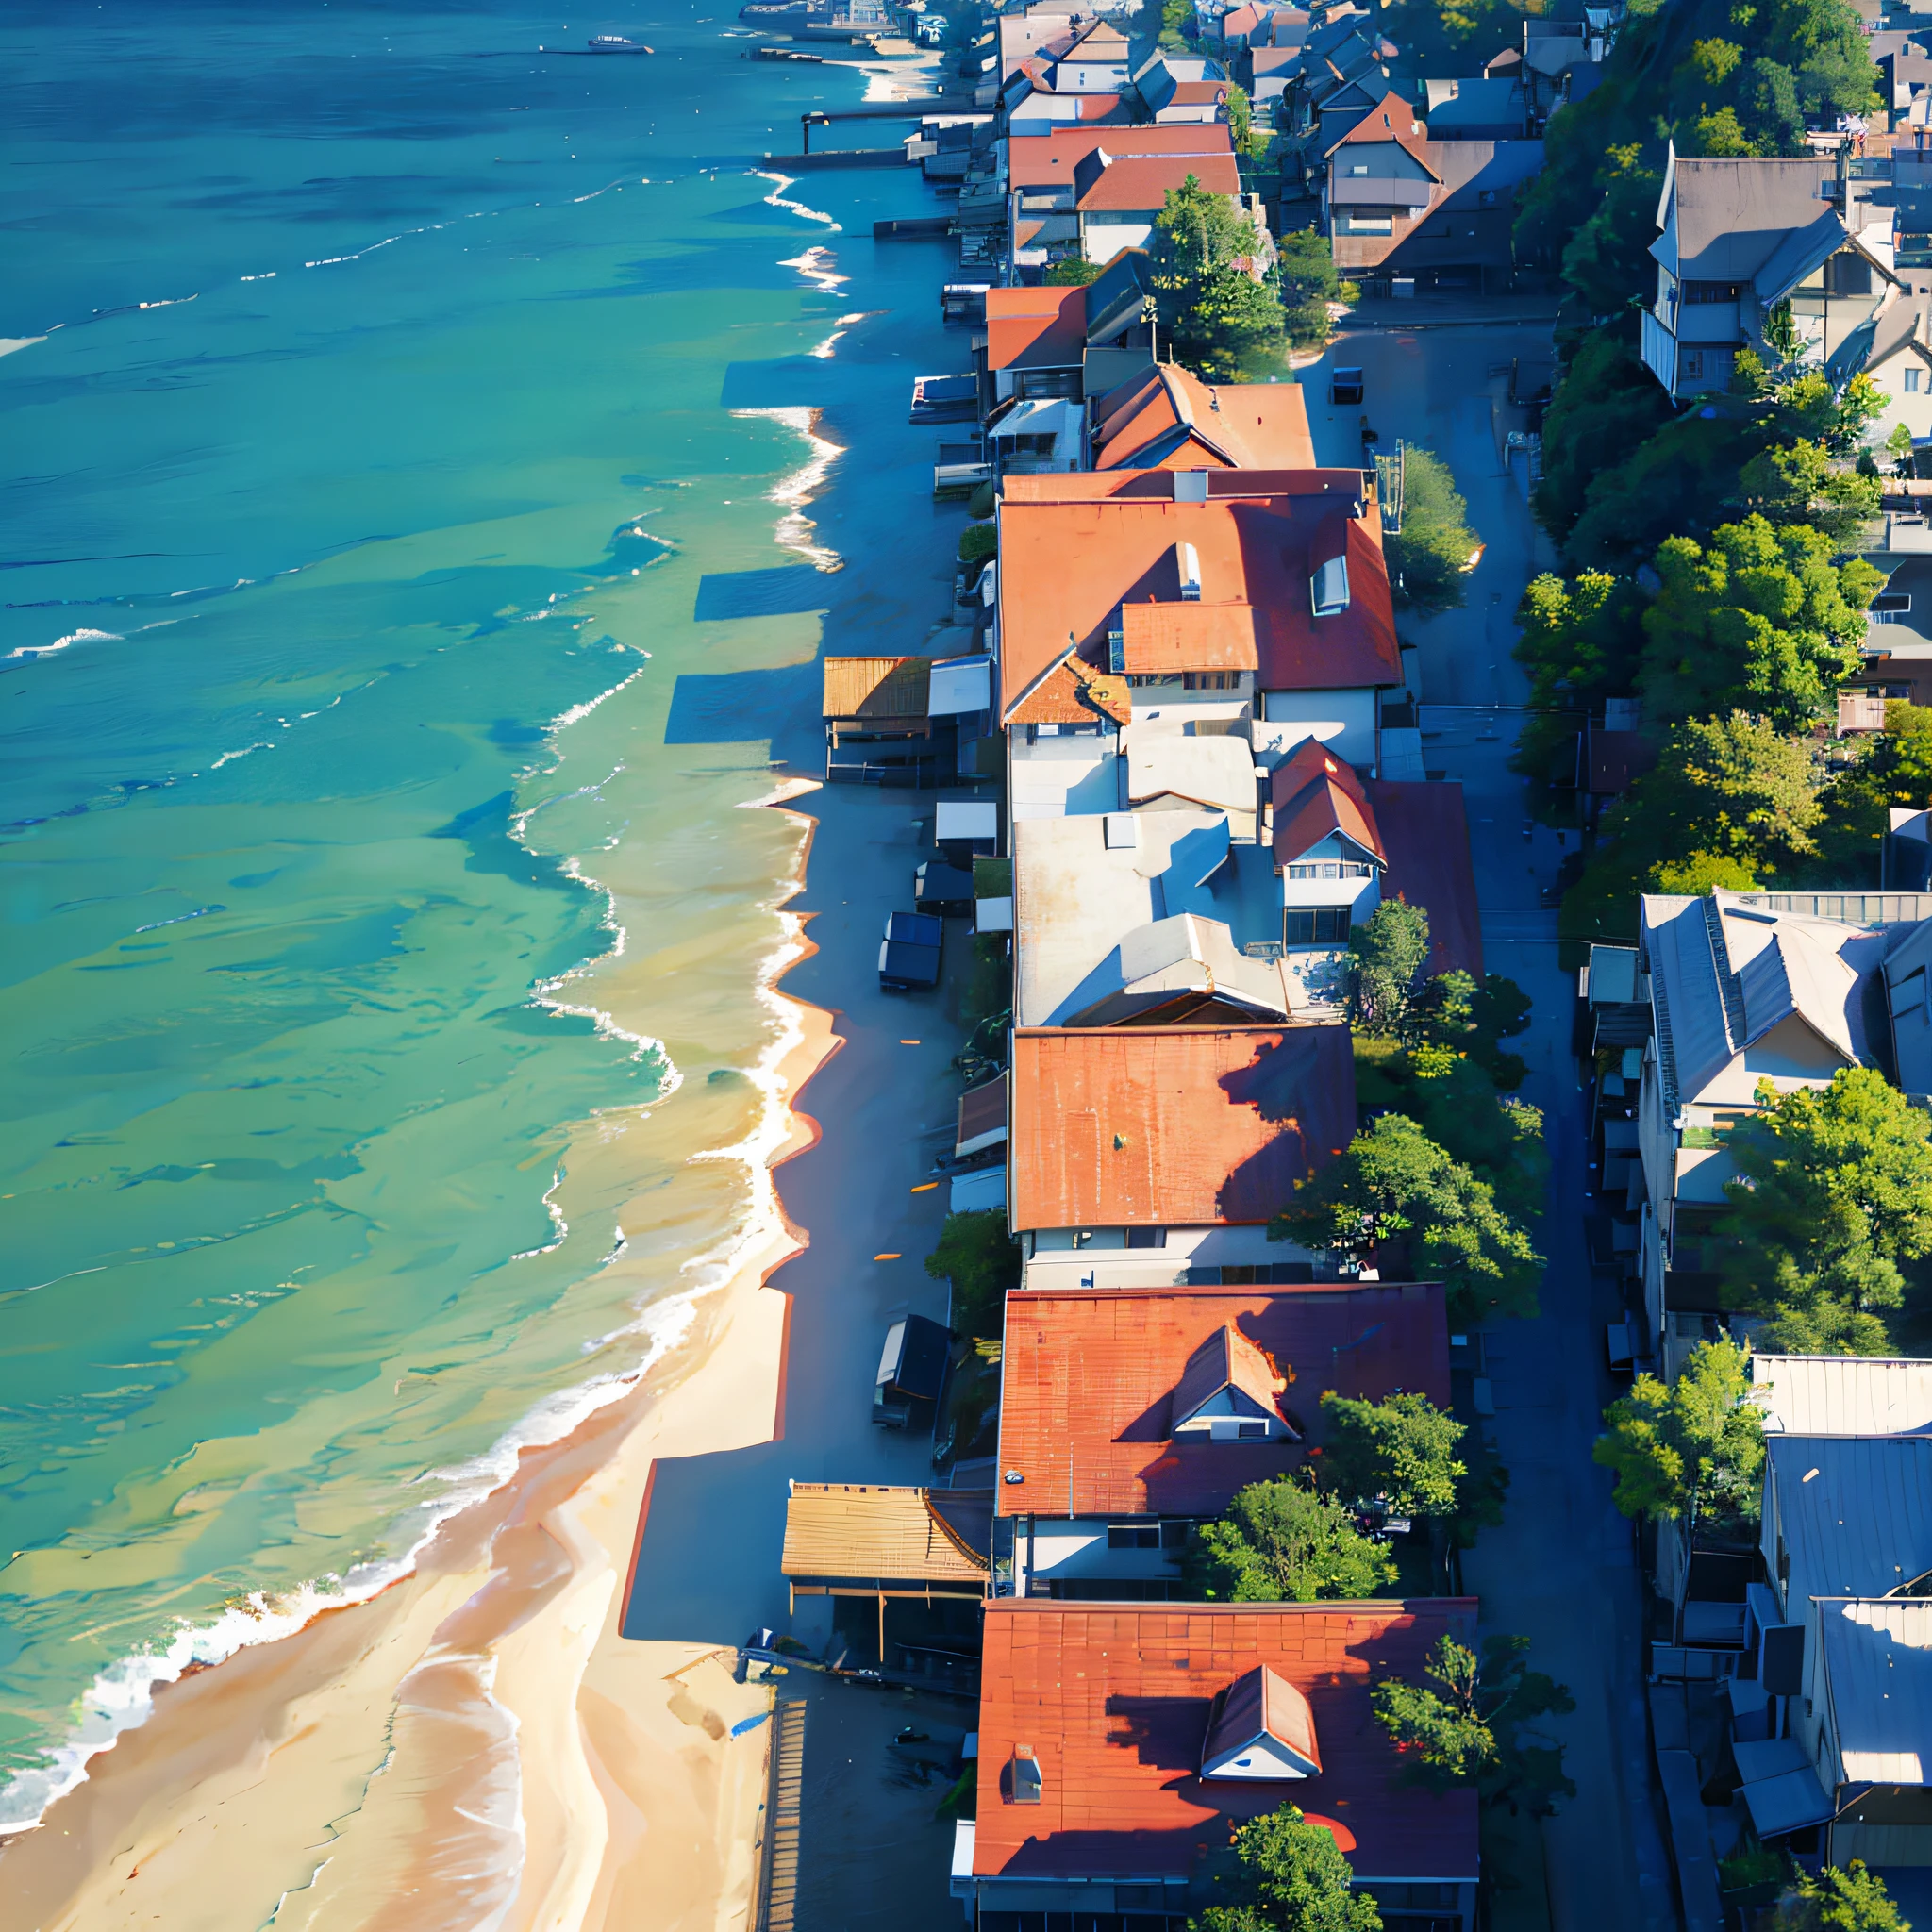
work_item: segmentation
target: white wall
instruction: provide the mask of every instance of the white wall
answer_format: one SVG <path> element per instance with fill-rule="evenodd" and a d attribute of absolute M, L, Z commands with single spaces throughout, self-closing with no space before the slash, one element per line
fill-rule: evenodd
<path fill-rule="evenodd" d="M 1094 1230 L 1091 1244 L 1078 1250 L 1070 1247 L 1070 1230 L 1042 1230 L 1035 1235 L 1023 1278 L 1026 1289 L 1097 1287 L 1162 1287 L 1175 1285 L 1191 1266 L 1275 1266 L 1312 1260 L 1312 1252 L 1291 1241 L 1269 1241 L 1264 1224 L 1169 1228 L 1163 1248 L 1127 1249 L 1124 1229 Z"/>
<path fill-rule="evenodd" d="M 1903 423 L 1915 439 L 1932 438 L 1932 369 L 1919 353 L 1909 347 L 1889 358 L 1883 364 L 1867 372 L 1886 399 L 1885 411 L 1868 433 L 1867 441 L 1880 448 L 1896 425 Z M 1920 385 L 1918 391 L 1907 394 L 1905 389 L 1905 372 L 1909 368 L 1917 373 Z"/>
<path fill-rule="evenodd" d="M 1101 213 L 1083 216 L 1081 222 L 1083 250 L 1088 259 L 1097 264 L 1105 264 L 1125 250 L 1147 246 L 1154 232 L 1154 211 L 1131 211 L 1121 214 Z"/>
<path fill-rule="evenodd" d="M 1030 1543 L 1030 1564 L 1024 1574 L 1040 1579 L 1093 1578 L 1146 1579 L 1177 1576 L 1179 1551 L 1154 1549 L 1109 1550 L 1108 1546 L 1106 1518 L 1035 1520 Z M 1026 1551 L 1021 1548 L 1022 1539 L 1016 1537 L 1016 1568 L 1026 1566 Z M 1035 1499 L 1050 1507 L 1048 1497 Z M 1121 1522 L 1131 1520 L 1125 1516 L 1110 1520 Z"/>
<path fill-rule="evenodd" d="M 1285 756 L 1307 737 L 1318 738 L 1345 763 L 1369 767 L 1377 761 L 1377 691 L 1373 688 L 1328 691 L 1268 691 L 1263 694 L 1261 715 L 1266 724 L 1291 727 L 1280 735 L 1280 750 Z"/>

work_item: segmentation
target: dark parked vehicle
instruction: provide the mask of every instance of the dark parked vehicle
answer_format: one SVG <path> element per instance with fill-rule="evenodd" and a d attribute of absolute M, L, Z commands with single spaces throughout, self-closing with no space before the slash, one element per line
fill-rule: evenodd
<path fill-rule="evenodd" d="M 940 976 L 943 933 L 942 920 L 928 914 L 896 912 L 888 916 L 879 955 L 879 978 L 882 991 L 901 991 L 936 987 Z"/>
<path fill-rule="evenodd" d="M 942 916 L 968 916 L 974 911 L 974 894 L 973 874 L 970 871 L 937 860 L 927 860 L 918 866 L 915 876 L 915 900 L 920 912 Z"/>
<path fill-rule="evenodd" d="M 875 1379 L 873 1412 L 874 1424 L 903 1430 L 915 1423 L 929 1429 L 944 1385 L 951 1346 L 951 1334 L 941 1323 L 910 1314 L 896 1320 L 889 1327 Z"/>
<path fill-rule="evenodd" d="M 1337 367 L 1331 372 L 1330 404 L 1341 406 L 1357 406 L 1363 403 L 1365 389 L 1363 369 Z"/>

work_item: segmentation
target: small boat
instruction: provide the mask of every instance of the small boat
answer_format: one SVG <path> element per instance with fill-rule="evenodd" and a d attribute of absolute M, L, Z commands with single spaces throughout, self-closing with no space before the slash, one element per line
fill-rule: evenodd
<path fill-rule="evenodd" d="M 589 51 L 593 54 L 606 55 L 651 55 L 654 50 L 649 46 L 622 36 L 599 35 L 591 38 L 588 42 Z"/>

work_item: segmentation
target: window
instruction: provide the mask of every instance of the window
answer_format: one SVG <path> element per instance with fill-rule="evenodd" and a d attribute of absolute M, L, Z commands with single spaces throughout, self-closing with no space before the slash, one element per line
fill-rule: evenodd
<path fill-rule="evenodd" d="M 1911 593 L 1885 591 L 1875 595 L 1869 608 L 1870 621 L 1875 624 L 1895 624 L 1901 622 L 1911 608 Z"/>
<path fill-rule="evenodd" d="M 1131 1249 L 1163 1249 L 1166 1244 L 1166 1229 L 1158 1227 L 1130 1227 L 1126 1232 L 1126 1248 Z"/>
<path fill-rule="evenodd" d="M 1367 163 L 1352 163 L 1349 169 L 1350 176 L 1366 176 L 1370 171 Z"/>
<path fill-rule="evenodd" d="M 1392 234 L 1392 217 L 1389 212 L 1378 210 L 1347 210 L 1341 215 L 1341 231 L 1346 235 L 1389 236 Z"/>
<path fill-rule="evenodd" d="M 1826 264 L 1825 288 L 1827 293 L 1844 296 L 1863 296 L 1871 293 L 1871 264 L 1864 257 L 1849 252 L 1842 252 L 1830 258 Z"/>
<path fill-rule="evenodd" d="M 1160 1524 L 1160 1547 L 1165 1550 L 1183 1548 L 1191 1537 L 1193 1525 L 1191 1521 L 1183 1519 L 1164 1519 Z"/>
<path fill-rule="evenodd" d="M 1345 557 L 1336 557 L 1322 562 L 1315 570 L 1311 578 L 1311 613 L 1318 618 L 1339 614 L 1349 608 L 1350 591 Z"/>
<path fill-rule="evenodd" d="M 1268 1424 L 1265 1420 L 1242 1420 L 1238 1423 L 1237 1431 L 1237 1439 L 1241 1441 L 1256 1440 L 1266 1440 L 1268 1435 Z"/>
<path fill-rule="evenodd" d="M 1237 672 L 1202 672 L 1183 674 L 1183 689 L 1190 691 L 1238 691 L 1241 687 L 1241 674 Z"/>
<path fill-rule="evenodd" d="M 1158 1521 L 1143 1521 L 1119 1524 L 1109 1524 L 1107 1532 L 1107 1545 L 1109 1550 L 1158 1549 L 1161 1545 L 1161 1526 Z"/>
<path fill-rule="evenodd" d="M 1180 681 L 1173 675 L 1143 675 L 1128 674 L 1125 681 L 1132 690 L 1174 684 Z"/>
<path fill-rule="evenodd" d="M 1478 206 L 1483 207 L 1492 207 L 1496 205 L 1497 199 L 1497 192 L 1493 189 L 1483 189 L 1478 191 Z"/>
<path fill-rule="evenodd" d="M 1286 914 L 1285 936 L 1288 944 L 1342 943 L 1347 941 L 1350 927 L 1350 908 L 1345 907 L 1289 908 Z"/>
<path fill-rule="evenodd" d="M 1917 365 L 1905 368 L 1903 378 L 1903 387 L 1906 393 L 1917 393 L 1921 391 L 1923 372 Z"/>
<path fill-rule="evenodd" d="M 1291 879 L 1318 879 L 1327 880 L 1371 876 L 1374 869 L 1369 865 L 1360 862 L 1329 860 L 1292 863 L 1286 867 L 1286 875 Z"/>
<path fill-rule="evenodd" d="M 1733 282 L 1688 281 L 1682 285 L 1682 300 L 1688 305 L 1700 305 L 1730 302 L 1740 298 L 1742 285 Z"/>

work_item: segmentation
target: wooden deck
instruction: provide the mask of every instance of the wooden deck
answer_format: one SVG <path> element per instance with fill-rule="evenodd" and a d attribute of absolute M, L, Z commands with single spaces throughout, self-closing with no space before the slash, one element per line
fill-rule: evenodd
<path fill-rule="evenodd" d="M 763 1834 L 757 1919 L 758 1932 L 795 1932 L 807 1707 L 801 1699 L 780 1700 L 775 1704 Z"/>

